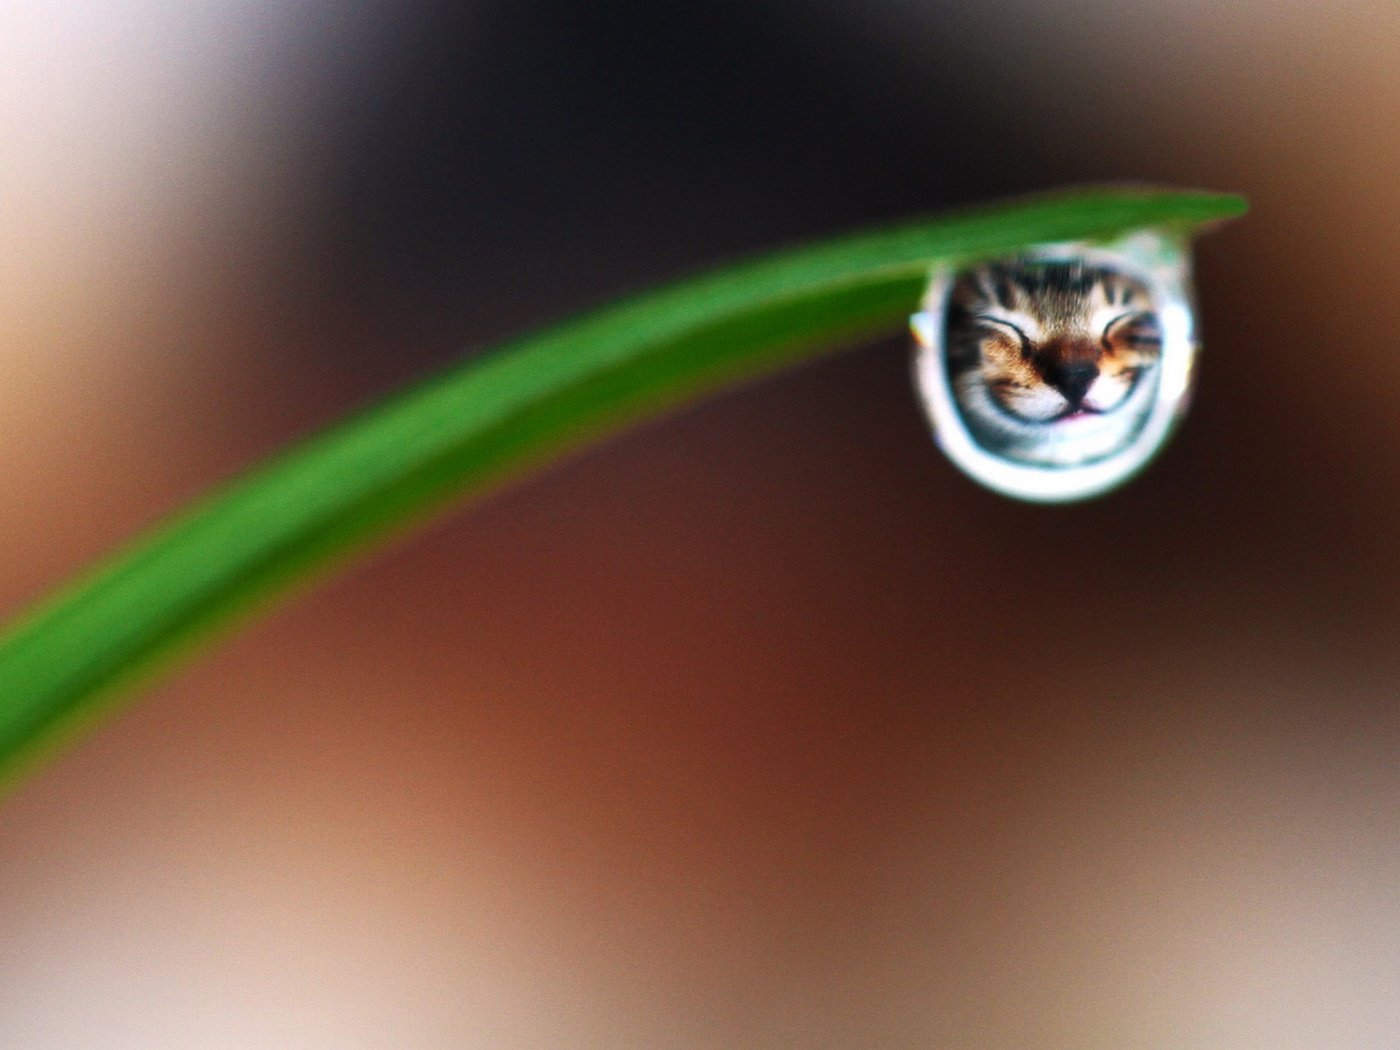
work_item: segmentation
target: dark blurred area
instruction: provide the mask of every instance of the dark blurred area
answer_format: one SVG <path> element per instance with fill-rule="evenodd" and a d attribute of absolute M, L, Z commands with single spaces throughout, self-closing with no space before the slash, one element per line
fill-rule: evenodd
<path fill-rule="evenodd" d="M 1387 3 L 911 3 L 907 0 L 602 5 L 113 0 L 85 13 L 50 4 L 0 15 L 0 124 L 11 146 L 0 179 L 1 602 L 14 610 L 196 494 L 353 408 L 499 338 L 662 279 L 805 238 L 1061 184 L 1129 180 L 1246 192 L 1253 213 L 1198 244 L 1198 283 L 1206 344 L 1196 408 L 1162 458 L 1121 493 L 1068 508 L 1018 505 L 975 488 L 935 451 L 911 389 L 903 334 L 700 405 L 591 451 L 452 518 L 246 629 L 28 780 L 0 809 L 0 1044 L 9 1047 L 1390 1047 L 1400 1042 L 1400 746 L 1397 563 L 1400 363 L 1385 334 L 1400 325 L 1396 171 L 1400 13 Z"/>

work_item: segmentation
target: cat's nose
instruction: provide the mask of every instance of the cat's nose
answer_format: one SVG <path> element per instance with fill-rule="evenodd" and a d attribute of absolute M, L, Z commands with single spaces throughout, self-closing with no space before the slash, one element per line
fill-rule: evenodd
<path fill-rule="evenodd" d="M 1047 371 L 1046 381 L 1061 393 L 1072 406 L 1078 406 L 1099 374 L 1097 365 L 1092 362 L 1076 362 L 1057 366 Z"/>

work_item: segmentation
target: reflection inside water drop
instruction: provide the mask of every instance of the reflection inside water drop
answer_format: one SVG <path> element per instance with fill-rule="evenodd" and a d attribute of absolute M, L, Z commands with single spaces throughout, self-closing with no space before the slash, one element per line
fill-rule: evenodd
<path fill-rule="evenodd" d="M 1110 243 L 1045 245 L 1013 257 L 935 270 L 921 311 L 914 316 L 917 381 L 938 440 L 953 461 L 977 480 L 1005 494 L 1041 502 L 1086 498 L 1112 488 L 1140 469 L 1163 443 L 1186 405 L 1196 350 L 1187 247 L 1183 239 L 1156 231 L 1142 231 Z"/>

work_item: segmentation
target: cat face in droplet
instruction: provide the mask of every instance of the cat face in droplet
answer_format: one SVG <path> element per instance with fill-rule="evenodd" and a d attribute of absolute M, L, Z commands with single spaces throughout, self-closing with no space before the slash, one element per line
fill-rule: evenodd
<path fill-rule="evenodd" d="M 1101 241 L 1048 243 L 1016 256 L 959 267 L 935 265 L 919 311 L 910 318 L 916 341 L 914 377 L 938 443 L 958 467 L 980 482 L 1005 495 L 1040 502 L 1074 501 L 1107 492 L 1138 472 L 1162 448 L 1189 404 L 1198 349 L 1188 241 L 1175 230 L 1144 228 Z"/>
<path fill-rule="evenodd" d="M 944 338 L 948 375 L 957 407 L 974 440 L 987 451 L 1028 465 L 1073 466 L 1101 460 L 1126 446 L 1139 431 L 1152 405 L 1162 341 L 1160 323 L 1146 286 L 1126 274 L 1079 260 L 1027 260 L 990 263 L 956 275 L 948 295 Z"/>

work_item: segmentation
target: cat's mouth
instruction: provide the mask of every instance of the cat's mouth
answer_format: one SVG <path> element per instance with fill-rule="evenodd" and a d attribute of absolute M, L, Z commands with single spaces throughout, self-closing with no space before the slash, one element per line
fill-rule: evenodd
<path fill-rule="evenodd" d="M 1104 411 L 1080 405 L 1080 406 L 1068 408 L 1059 414 L 1051 418 L 1048 422 L 1053 423 L 1060 423 L 1105 415 Z"/>
<path fill-rule="evenodd" d="M 1047 427 L 1099 418 L 1103 417 L 1111 413 L 1112 409 L 1099 409 L 1082 404 L 1064 408 L 1052 415 L 1037 417 L 1020 412 L 1008 405 L 998 402 L 993 402 L 1000 414 L 1023 425 Z"/>

